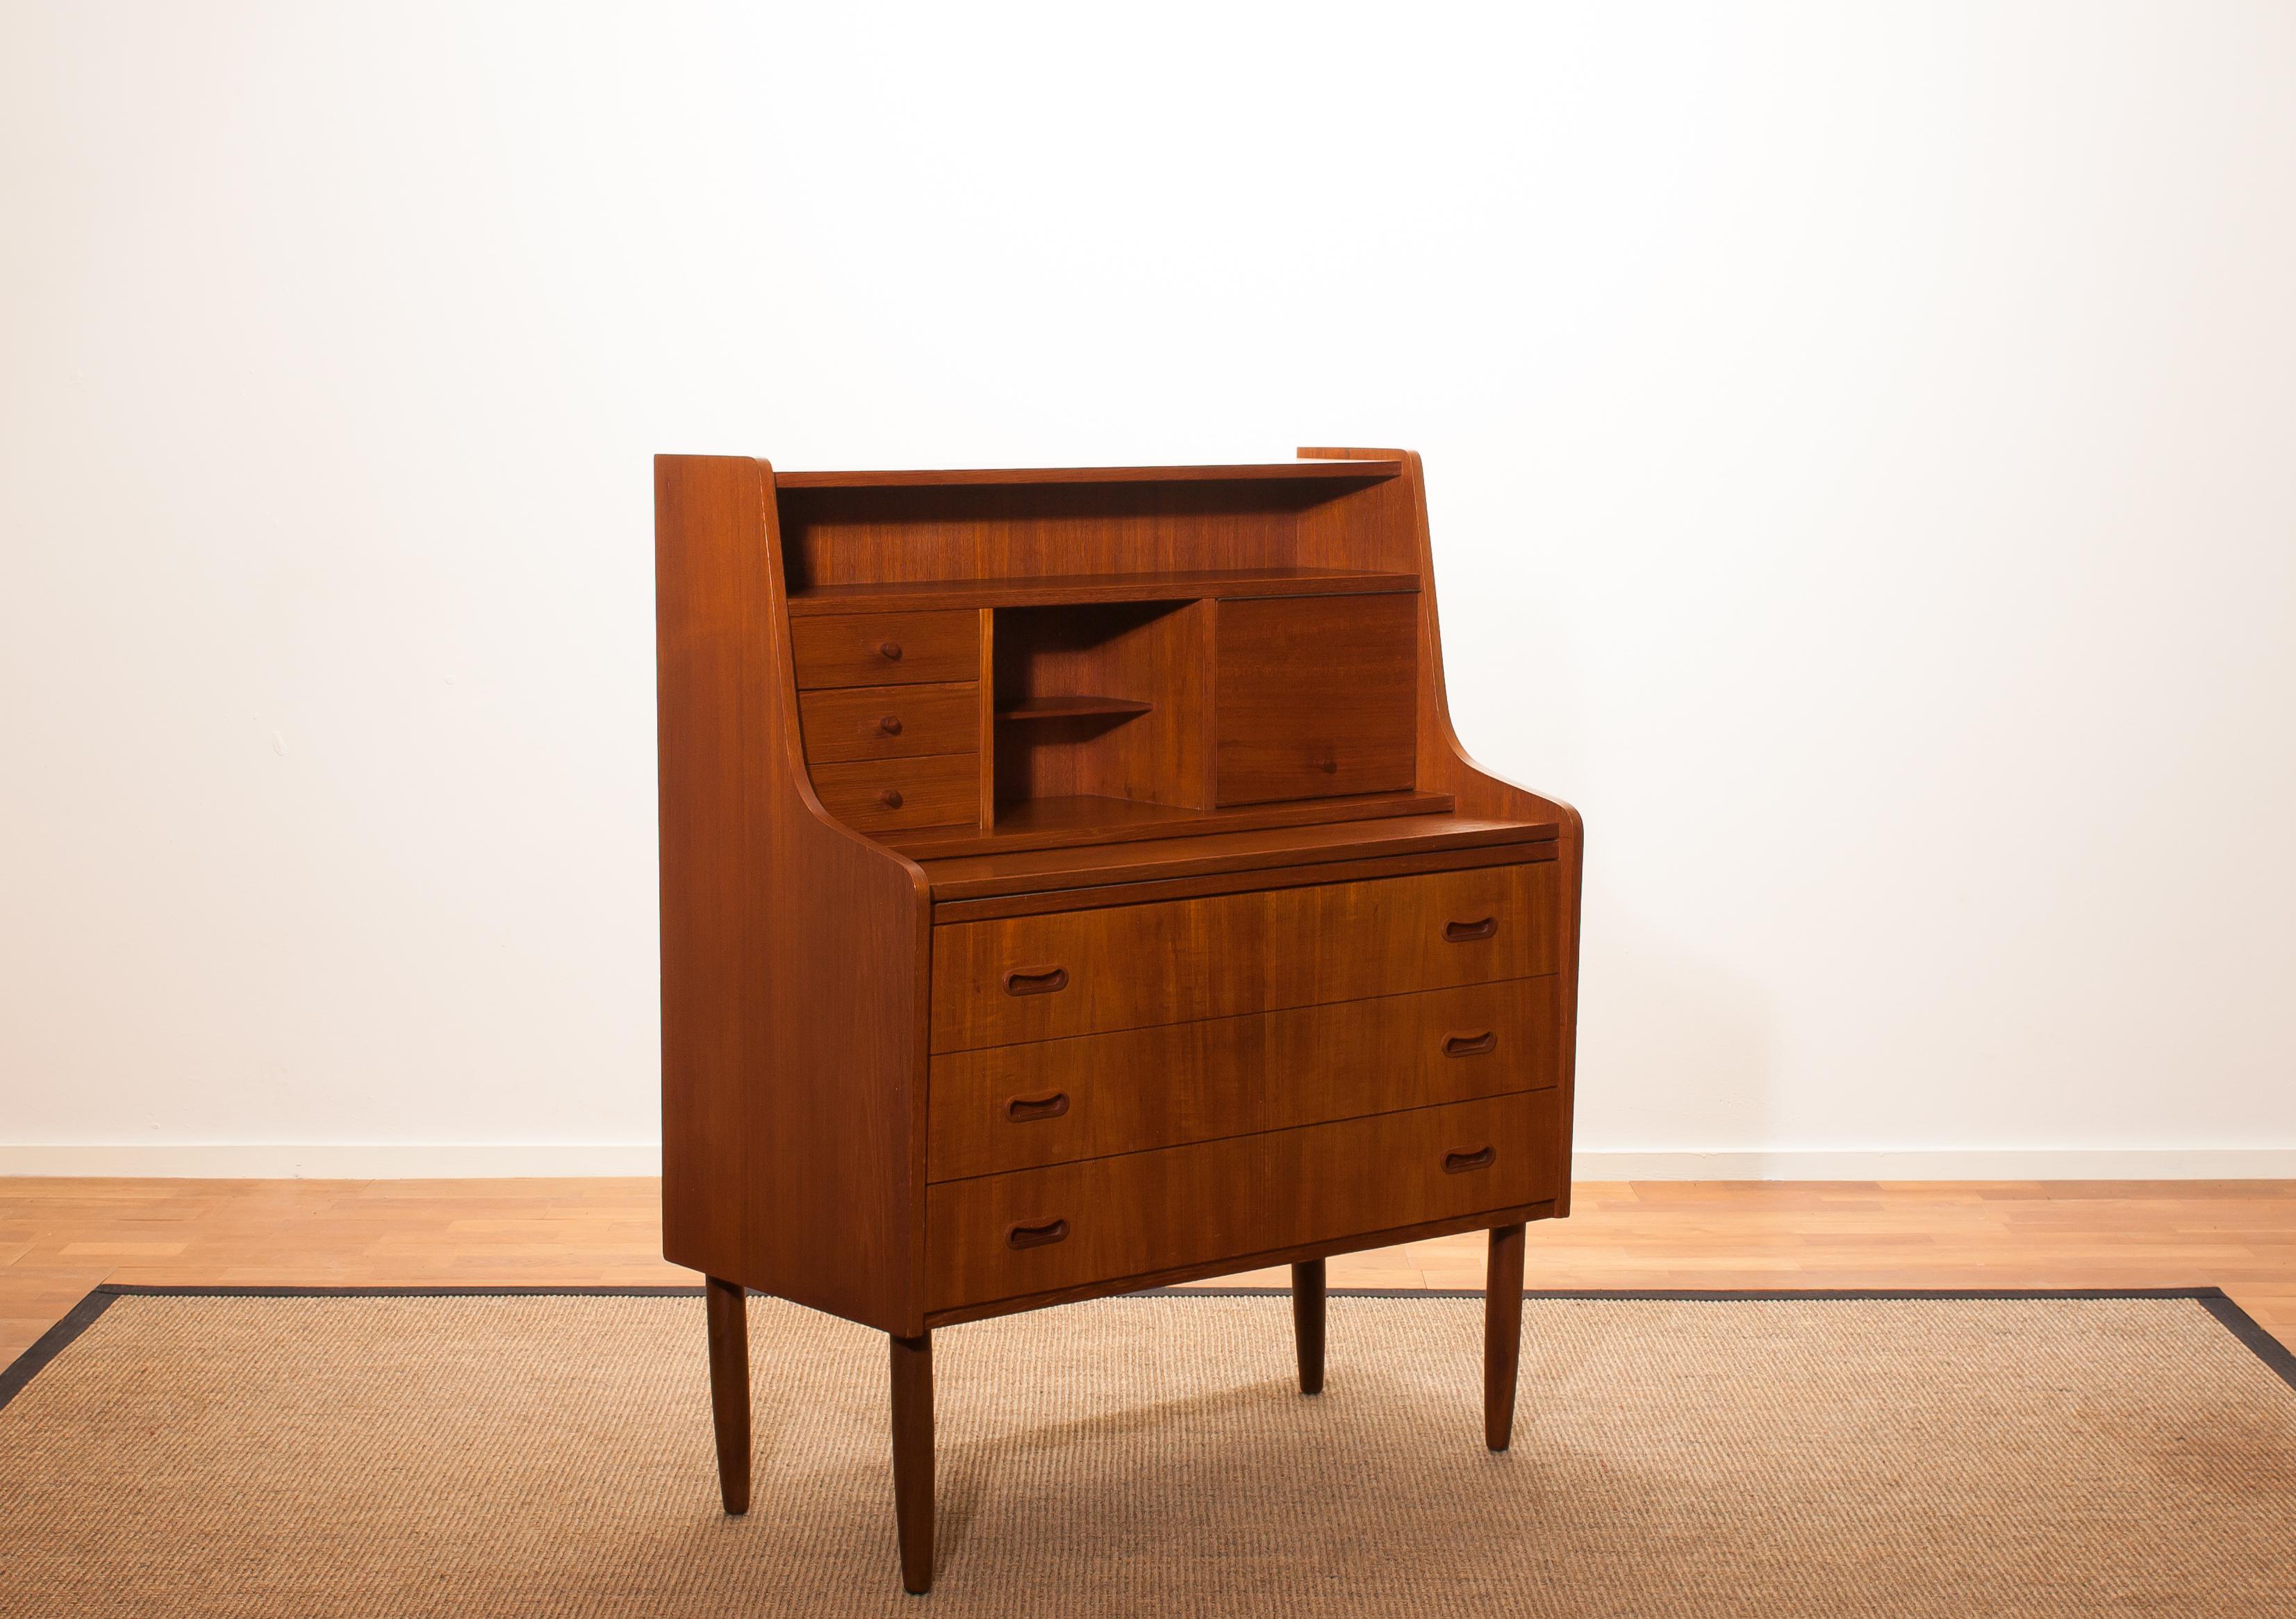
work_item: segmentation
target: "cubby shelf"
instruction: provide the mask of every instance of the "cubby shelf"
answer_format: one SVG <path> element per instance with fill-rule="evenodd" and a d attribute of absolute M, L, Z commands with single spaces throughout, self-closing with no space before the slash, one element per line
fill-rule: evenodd
<path fill-rule="evenodd" d="M 1152 704 L 1144 702 L 1110 697 L 1078 695 L 1030 698 L 997 710 L 995 717 L 1001 721 L 1027 721 L 1056 720 L 1086 717 L 1111 716 L 1129 717 L 1152 711 Z"/>
<path fill-rule="evenodd" d="M 793 616 L 1093 604 L 1177 602 L 1200 599 L 1402 593 L 1418 590 L 1416 575 L 1387 571 L 1297 568 L 1058 575 L 800 587 L 787 596 L 788 610 Z"/>

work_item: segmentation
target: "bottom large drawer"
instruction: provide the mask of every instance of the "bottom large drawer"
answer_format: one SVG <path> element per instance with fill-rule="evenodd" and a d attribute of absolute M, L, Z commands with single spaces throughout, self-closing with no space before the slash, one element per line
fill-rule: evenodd
<path fill-rule="evenodd" d="M 1279 1250 L 1553 1199 L 1561 1192 L 1560 1092 L 1544 1090 L 933 1185 L 928 1197 L 929 1311 L 939 1311 Z"/>

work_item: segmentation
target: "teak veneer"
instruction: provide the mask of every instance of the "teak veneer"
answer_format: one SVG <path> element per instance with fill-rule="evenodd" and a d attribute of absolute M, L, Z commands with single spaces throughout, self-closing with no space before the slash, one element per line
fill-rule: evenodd
<path fill-rule="evenodd" d="M 789 474 L 747 457 L 656 459 L 663 1015 L 664 1254 L 709 1277 L 709 1344 L 724 1508 L 746 1511 L 750 1481 L 744 1288 L 824 1310 L 888 1334 L 898 1559 L 908 1590 L 930 1589 L 933 1558 L 932 1333 L 957 1323 L 1184 1279 L 1290 1263 L 1301 1392 L 1324 1386 L 1324 1258 L 1462 1230 L 1490 1232 L 1484 1437 L 1506 1448 L 1515 1393 L 1525 1221 L 1567 1214 L 1582 827 L 1570 806 L 1491 777 L 1458 748 L 1446 703 L 1420 459 L 1406 451 L 1313 449 L 1278 465 Z"/>

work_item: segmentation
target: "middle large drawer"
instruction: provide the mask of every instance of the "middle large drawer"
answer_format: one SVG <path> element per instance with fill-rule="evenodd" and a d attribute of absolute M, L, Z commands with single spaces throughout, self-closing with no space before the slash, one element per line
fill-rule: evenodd
<path fill-rule="evenodd" d="M 935 1182 L 1551 1087 L 1560 1082 L 1563 1057 L 1560 977 L 1546 976 L 937 1055 L 931 1066 L 928 1179 Z"/>

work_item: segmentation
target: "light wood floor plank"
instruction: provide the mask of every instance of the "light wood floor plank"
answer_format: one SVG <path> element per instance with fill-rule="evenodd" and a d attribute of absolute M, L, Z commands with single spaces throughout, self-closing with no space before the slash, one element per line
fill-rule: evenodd
<path fill-rule="evenodd" d="M 1864 1288 L 2221 1286 L 2270 1330 L 2296 1342 L 2296 1181 L 2021 1182 L 1611 1182 L 1578 1185 L 1572 1218 L 1530 1228 L 1525 1278 L 1532 1288 Z M 0 1179 L 0 1360 L 14 1356 L 100 1281 L 162 1285 L 691 1285 L 696 1278 L 659 1258 L 659 1184 L 651 1179 L 323 1181 Z M 1485 1240 L 1473 1233 L 1332 1260 L 1332 1286 L 1480 1288 Z M 1289 1273 L 1278 1268 L 1203 1285 L 1284 1286 Z"/>

